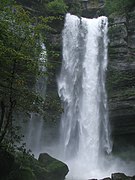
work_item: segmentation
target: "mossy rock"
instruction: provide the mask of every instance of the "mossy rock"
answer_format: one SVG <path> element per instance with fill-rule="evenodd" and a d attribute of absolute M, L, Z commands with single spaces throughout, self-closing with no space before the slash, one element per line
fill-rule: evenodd
<path fill-rule="evenodd" d="M 123 173 L 114 173 L 111 175 L 111 179 L 114 180 L 131 180 L 131 177 L 127 176 Z"/>
<path fill-rule="evenodd" d="M 54 180 L 52 179 L 59 180 L 64 180 L 67 173 L 68 173 L 68 169 L 66 165 L 59 161 L 60 162 L 55 161 L 48 166 L 47 167 L 48 171 L 49 169 L 50 175 L 50 180 Z"/>
<path fill-rule="evenodd" d="M 64 163 L 50 156 L 46 153 L 41 153 L 43 154 L 40 154 L 39 158 L 39 162 L 41 162 L 45 168 L 49 171 L 49 178 L 47 179 L 51 180 L 55 179 L 56 180 L 64 180 L 66 175 L 67 175 L 68 171 L 69 171 L 68 166 Z"/>

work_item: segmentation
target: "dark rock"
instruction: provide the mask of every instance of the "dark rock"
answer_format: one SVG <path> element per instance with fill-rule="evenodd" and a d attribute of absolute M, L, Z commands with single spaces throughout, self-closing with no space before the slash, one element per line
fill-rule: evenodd
<path fill-rule="evenodd" d="M 36 165 L 37 169 L 33 168 L 32 169 L 36 177 L 36 180 L 49 180 L 48 175 L 49 177 L 49 172 L 44 168 L 43 167 L 38 165 L 37 167 Z"/>
<path fill-rule="evenodd" d="M 114 180 L 131 180 L 131 177 L 127 176 L 123 173 L 115 173 L 111 175 L 111 179 Z"/>
<path fill-rule="evenodd" d="M 135 176 L 134 176 L 130 179 L 135 180 Z"/>
<path fill-rule="evenodd" d="M 114 145 L 113 146 L 113 150 L 119 152 L 120 149 L 124 149 L 124 151 L 128 150 L 130 145 L 131 146 L 135 147 L 135 141 L 133 140 L 135 136 L 135 105 L 134 107 L 135 101 L 135 93 L 134 89 L 135 85 L 135 32 L 135 10 L 130 10 L 127 14 L 119 15 L 114 14 L 110 15 L 109 20 L 109 41 L 110 39 L 109 48 L 109 59 L 107 79 L 107 87 L 109 103 L 109 114 L 112 130 L 112 136 Z"/>
<path fill-rule="evenodd" d="M 46 153 L 43 153 L 39 155 L 39 159 L 38 159 L 40 163 L 42 163 L 45 168 L 49 171 L 49 179 L 51 180 L 55 179 L 56 180 L 64 180 L 69 170 L 68 171 L 68 166 L 64 163 L 50 156 Z"/>
<path fill-rule="evenodd" d="M 104 0 L 100 1 L 89 0 L 87 1 L 81 1 L 82 3 L 81 2 L 82 8 L 82 12 L 81 16 L 83 17 L 92 18 L 97 18 L 97 17 L 105 15 L 104 6 L 105 1 Z"/>
<path fill-rule="evenodd" d="M 127 36 L 127 29 L 125 24 L 116 24 L 118 25 L 114 25 L 109 27 L 109 31 L 110 39 L 112 39 L 110 42 L 110 47 L 122 47 L 127 45 L 127 43 L 125 39 Z"/>
<path fill-rule="evenodd" d="M 100 180 L 111 180 L 111 178 L 109 177 L 107 177 L 102 179 Z"/>
<path fill-rule="evenodd" d="M 116 24 L 114 25 L 119 24 L 123 24 L 124 22 L 124 25 L 127 21 L 126 15 L 125 14 L 123 15 L 116 15 L 118 16 L 114 15 L 116 16 L 112 15 L 111 16 L 110 18 L 112 18 L 111 24 Z"/>

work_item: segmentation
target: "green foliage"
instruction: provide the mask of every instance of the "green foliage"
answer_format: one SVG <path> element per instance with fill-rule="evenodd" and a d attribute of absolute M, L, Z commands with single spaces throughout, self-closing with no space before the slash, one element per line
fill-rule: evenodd
<path fill-rule="evenodd" d="M 48 180 L 48 169 L 47 171 L 45 167 L 43 167 L 41 163 L 31 155 L 26 152 L 23 152 L 23 153 L 19 151 L 15 152 L 9 152 L 4 149 L 4 150 L 0 148 L 0 168 L 1 166 L 0 179 L 3 180 L 31 180 L 44 179 Z"/>
<path fill-rule="evenodd" d="M 36 180 L 36 177 L 30 168 L 23 168 L 19 169 L 16 173 L 16 171 L 14 171 L 11 173 L 9 178 L 7 179 L 12 180 L 27 180 L 25 179 L 30 180 Z"/>
<path fill-rule="evenodd" d="M 115 13 L 120 14 L 126 12 L 127 10 L 131 8 L 135 5 L 135 1 L 133 0 L 106 0 L 105 3 L 105 7 L 109 14 Z"/>
<path fill-rule="evenodd" d="M 55 160 L 47 166 L 47 170 L 49 171 L 53 171 L 51 172 L 55 171 L 60 168 L 63 168 L 63 163 L 59 161 L 56 160 L 55 162 Z"/>
<path fill-rule="evenodd" d="M 31 90 L 29 82 L 31 83 L 31 87 L 33 87 L 36 81 L 35 77 L 38 76 L 39 71 L 38 66 L 38 58 L 41 51 L 41 47 L 39 39 L 40 39 L 40 33 L 37 25 L 33 26 L 32 27 L 32 23 L 34 23 L 33 19 L 30 19 L 29 15 L 21 6 L 13 5 L 11 8 L 7 7 L 3 9 L 0 13 L 1 17 L 0 22 L 0 42 L 1 40 L 0 49 L 0 63 L 2 71 L 0 73 L 0 79 L 1 87 L 0 89 L 1 93 L 0 98 L 4 99 L 7 103 L 11 94 L 11 88 L 12 90 L 12 95 L 16 105 L 16 107 L 21 108 L 28 106 L 31 107 L 31 105 L 35 99 L 34 91 L 31 96 Z M 29 102 L 25 102 L 28 96 Z M 21 102 L 24 100 L 24 103 Z M 25 101 L 24 99 L 25 96 Z"/>
<path fill-rule="evenodd" d="M 67 10 L 67 6 L 63 0 L 55 0 L 50 2 L 49 0 L 36 0 L 29 2 L 25 0 L 16 0 L 17 3 L 22 3 L 25 8 L 15 3 L 14 0 L 1 0 L 0 3 L 0 110 L 2 114 L 0 118 L 0 144 L 4 138 L 3 145 L 6 149 L 10 149 L 14 142 L 20 143 L 21 139 L 21 136 L 14 123 L 14 114 L 19 112 L 27 114 L 30 112 L 40 113 L 44 111 L 48 110 L 51 115 L 50 108 L 52 111 L 55 107 L 56 116 L 52 118 L 55 122 L 56 117 L 61 110 L 60 105 L 58 101 L 58 96 L 56 100 L 51 98 L 49 99 L 53 102 L 46 107 L 44 105 L 48 104 L 48 99 L 47 97 L 45 104 L 43 99 L 35 90 L 35 84 L 38 78 L 43 75 L 43 76 L 47 75 L 52 77 L 52 75 L 56 69 L 58 65 L 60 57 L 58 44 L 54 44 L 50 41 L 52 34 L 58 34 L 61 30 L 63 26 L 63 21 L 64 17 L 58 14 L 65 14 Z M 46 44 L 49 63 L 39 61 L 42 50 L 41 45 L 41 40 Z M 41 72 L 39 68 L 41 66 L 45 66 L 48 70 L 48 72 Z M 43 14 L 48 16 L 44 18 L 43 16 L 39 16 Z M 56 46 L 57 50 L 54 50 L 54 45 Z M 51 16 L 47 15 L 51 14 Z"/>
<path fill-rule="evenodd" d="M 38 179 L 45 179 L 43 178 L 47 179 L 48 175 L 48 170 L 44 167 L 42 165 L 39 161 L 29 154 L 28 153 L 24 153 L 18 152 L 20 153 L 16 153 L 15 160 L 16 160 L 16 164 L 20 165 L 22 168 L 29 169 L 35 174 L 37 180 Z M 16 175 L 16 170 L 15 173 Z"/>
<path fill-rule="evenodd" d="M 0 108 L 1 112 L 0 123 L 0 144 L 5 136 L 10 133 L 10 138 L 17 137 L 13 132 L 14 128 L 13 121 L 13 114 L 18 111 L 21 112 L 29 112 L 33 111 L 35 112 L 39 112 L 43 105 L 43 99 L 39 95 L 39 94 L 35 92 L 35 84 L 40 75 L 44 75 L 40 70 L 39 66 L 46 66 L 45 58 L 41 63 L 40 57 L 41 51 L 42 53 L 41 40 L 42 34 L 45 30 L 49 31 L 50 29 L 45 18 L 32 18 L 29 12 L 28 12 L 18 5 L 12 1 L 8 0 L 2 0 L 0 3 Z M 45 40 L 43 38 L 42 42 Z"/>
<path fill-rule="evenodd" d="M 51 124 L 55 124 L 58 119 L 60 119 L 60 115 L 63 111 L 63 109 L 62 109 L 60 101 L 58 95 L 54 93 L 50 93 L 50 94 L 46 96 L 46 100 L 44 105 L 45 117 L 43 117 L 47 120 L 45 121 L 48 122 L 51 126 Z"/>
<path fill-rule="evenodd" d="M 66 13 L 68 8 L 64 1 L 62 0 L 55 0 L 53 1 L 52 1 L 47 4 L 48 10 L 49 13 L 53 15 L 64 14 Z"/>

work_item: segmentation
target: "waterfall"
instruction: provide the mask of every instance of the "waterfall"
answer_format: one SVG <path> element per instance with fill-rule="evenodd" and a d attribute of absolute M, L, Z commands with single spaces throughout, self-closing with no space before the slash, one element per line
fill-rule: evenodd
<path fill-rule="evenodd" d="M 98 177 L 99 169 L 103 169 L 100 166 L 103 162 L 106 155 L 111 152 L 111 146 L 110 133 L 108 119 L 107 100 L 107 96 L 105 86 L 105 75 L 107 67 L 107 48 L 108 40 L 107 36 L 108 26 L 108 21 L 106 17 L 100 17 L 96 19 L 79 18 L 73 15 L 67 14 L 64 28 L 63 33 L 63 59 L 61 72 L 58 81 L 58 92 L 63 104 L 64 111 L 62 115 L 61 121 L 60 136 L 60 145 L 63 152 L 63 158 L 67 163 L 70 169 L 69 173 L 68 178 L 77 179 L 81 179 L 82 175 L 86 179 L 94 177 Z"/>

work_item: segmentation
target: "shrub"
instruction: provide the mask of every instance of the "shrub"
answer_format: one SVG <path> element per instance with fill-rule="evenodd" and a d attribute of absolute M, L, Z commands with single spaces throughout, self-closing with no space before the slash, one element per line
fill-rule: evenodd
<path fill-rule="evenodd" d="M 49 13 L 53 15 L 65 14 L 66 13 L 68 8 L 64 1 L 62 0 L 55 0 L 50 2 L 49 2 L 47 6 L 48 10 Z"/>

